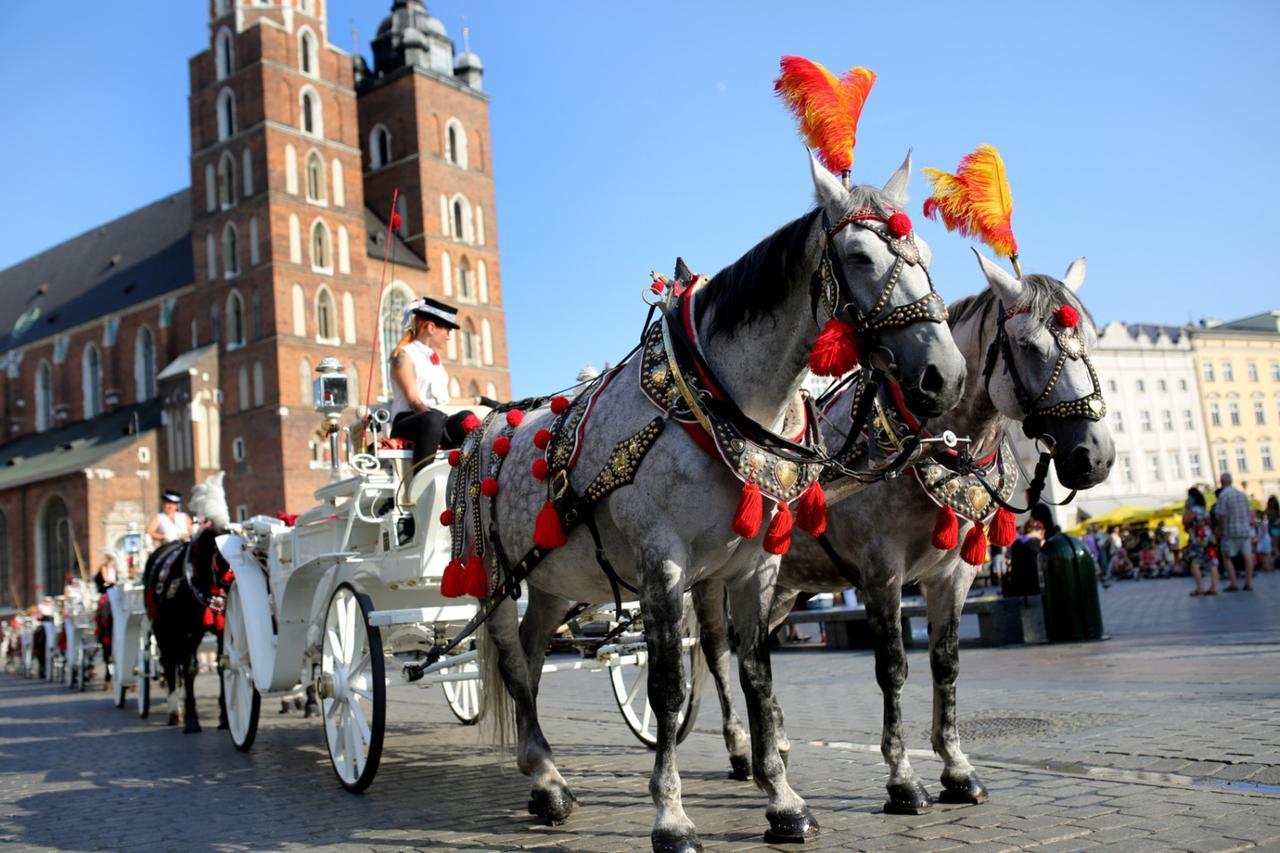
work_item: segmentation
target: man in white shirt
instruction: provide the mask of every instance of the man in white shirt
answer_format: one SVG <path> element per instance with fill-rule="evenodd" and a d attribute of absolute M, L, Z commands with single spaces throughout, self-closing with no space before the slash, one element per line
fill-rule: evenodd
<path fill-rule="evenodd" d="M 438 407 L 449 403 L 449 379 L 439 354 L 446 349 L 450 333 L 459 328 L 456 308 L 433 298 L 423 297 L 414 301 L 404 311 L 405 334 L 390 356 L 391 374 L 395 388 L 391 408 L 393 437 L 413 442 L 413 459 L 415 469 L 433 458 L 438 448 L 459 447 L 465 435 L 463 421 L 473 414 L 467 410 L 447 417 Z"/>

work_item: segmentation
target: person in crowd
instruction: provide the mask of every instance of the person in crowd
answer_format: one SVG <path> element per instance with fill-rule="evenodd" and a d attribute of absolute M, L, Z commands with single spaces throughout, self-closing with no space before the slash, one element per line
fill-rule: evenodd
<path fill-rule="evenodd" d="M 1186 562 L 1195 582 L 1195 590 L 1189 594 L 1193 597 L 1218 594 L 1219 577 L 1211 521 L 1206 506 L 1206 500 L 1197 488 L 1193 487 L 1188 490 L 1182 521 L 1183 527 L 1188 533 L 1188 544 L 1186 550 Z M 1210 575 L 1210 582 L 1207 591 L 1203 585 L 1202 572 L 1204 568 L 1208 568 Z"/>
<path fill-rule="evenodd" d="M 1154 537 L 1155 556 L 1158 574 L 1166 577 L 1169 573 L 1173 564 L 1173 553 L 1169 534 L 1171 529 L 1161 520 L 1157 526 Z"/>
<path fill-rule="evenodd" d="M 1033 518 L 1024 523 L 1022 533 L 1010 547 L 1009 566 L 1002 579 L 1001 587 L 1003 596 L 1021 596 L 1038 594 L 1040 590 L 1038 560 L 1045 538 L 1045 527 L 1041 521 Z"/>
<path fill-rule="evenodd" d="M 1239 590 L 1236 579 L 1235 563 L 1237 559 L 1242 561 L 1245 575 L 1244 591 L 1252 591 L 1254 565 L 1251 527 L 1250 522 L 1251 511 L 1248 497 L 1241 491 L 1233 486 L 1231 473 L 1223 472 L 1220 477 L 1221 488 L 1213 513 L 1220 526 L 1219 553 L 1226 562 L 1229 581 L 1225 591 L 1232 592 Z"/>
<path fill-rule="evenodd" d="M 104 550 L 103 557 L 96 569 L 93 579 L 97 593 L 101 596 L 117 583 L 117 558 L 115 552 L 108 550 Z"/>
<path fill-rule="evenodd" d="M 422 297 L 407 305 L 403 317 L 404 334 L 390 356 L 391 374 L 395 388 L 391 408 L 392 423 L 391 437 L 413 442 L 413 463 L 415 471 L 433 459 L 438 449 L 459 448 L 467 432 L 462 424 L 472 413 L 464 410 L 447 417 L 439 408 L 449 403 L 449 377 L 440 355 L 446 349 L 451 332 L 459 328 L 456 308 L 430 297 Z"/>
<path fill-rule="evenodd" d="M 1084 545 L 1096 563 L 1100 563 L 1101 555 L 1097 540 L 1097 524 L 1089 524 L 1086 528 L 1085 535 L 1081 538 Z"/>
<path fill-rule="evenodd" d="M 1138 577 L 1156 578 L 1159 571 L 1154 541 L 1150 537 L 1144 541 L 1139 552 L 1139 570 Z"/>
<path fill-rule="evenodd" d="M 162 508 L 152 519 L 145 531 L 156 547 L 168 542 L 189 540 L 193 531 L 193 523 L 188 514 L 180 510 L 181 496 L 177 490 L 167 489 L 162 494 Z"/>
<path fill-rule="evenodd" d="M 1272 553 L 1280 552 L 1280 499 L 1275 495 L 1268 497 L 1265 513 L 1265 521 L 1272 543 Z"/>
<path fill-rule="evenodd" d="M 1264 513 L 1255 513 L 1253 523 L 1253 539 L 1255 555 L 1255 564 L 1259 572 L 1270 572 L 1273 568 L 1273 543 L 1269 528 L 1267 519 Z"/>
<path fill-rule="evenodd" d="M 1004 546 L 989 545 L 989 563 L 992 583 L 999 583 L 1007 570 L 1007 563 Z"/>

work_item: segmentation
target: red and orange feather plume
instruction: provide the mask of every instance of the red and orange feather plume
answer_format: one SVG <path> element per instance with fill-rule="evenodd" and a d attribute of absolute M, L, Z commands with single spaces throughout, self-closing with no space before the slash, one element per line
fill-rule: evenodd
<path fill-rule="evenodd" d="M 783 56 L 780 62 L 781 74 L 775 82 L 775 91 L 799 120 L 802 132 L 810 147 L 818 149 L 818 159 L 830 170 L 837 173 L 848 172 L 852 166 L 858 120 L 867 97 L 876 79 L 874 72 L 862 67 L 851 68 L 838 78 L 821 65 L 798 56 Z"/>
<path fill-rule="evenodd" d="M 940 218 L 947 229 L 957 231 L 966 237 L 977 237 L 999 255 L 1010 258 L 1018 275 L 1018 248 L 1011 224 L 1013 205 L 1004 163 L 997 149 L 991 145 L 983 144 L 962 159 L 955 174 L 950 174 L 927 167 L 922 171 L 933 186 L 933 193 L 924 203 L 923 211 L 925 216 L 936 221 Z"/>

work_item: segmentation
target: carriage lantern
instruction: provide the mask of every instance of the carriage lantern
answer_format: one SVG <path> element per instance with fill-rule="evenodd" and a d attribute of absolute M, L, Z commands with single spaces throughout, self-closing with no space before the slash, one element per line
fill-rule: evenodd
<path fill-rule="evenodd" d="M 344 373 L 342 363 L 333 357 L 325 357 L 316 368 L 319 375 L 314 384 L 314 410 L 324 416 L 322 431 L 328 436 L 330 447 L 331 471 L 331 479 L 339 479 L 338 442 L 339 423 L 342 411 L 348 406 L 348 379 Z"/>

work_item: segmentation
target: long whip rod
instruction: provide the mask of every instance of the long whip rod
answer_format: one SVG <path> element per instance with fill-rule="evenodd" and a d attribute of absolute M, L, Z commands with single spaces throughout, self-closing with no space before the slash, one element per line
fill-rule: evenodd
<path fill-rule="evenodd" d="M 381 327 L 382 304 L 385 293 L 386 277 L 391 255 L 393 228 L 394 222 L 397 217 L 396 211 L 399 193 L 398 188 L 393 191 L 391 214 L 388 218 L 386 237 L 386 244 L 374 320 L 373 333 L 368 379 L 366 386 L 365 409 L 367 414 L 371 397 L 374 373 L 381 337 Z"/>

